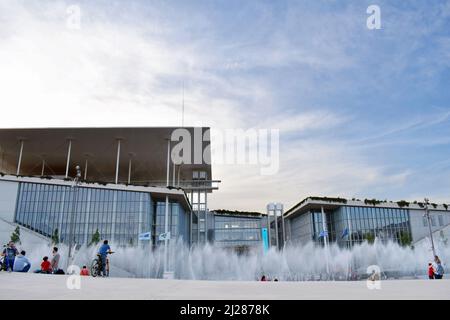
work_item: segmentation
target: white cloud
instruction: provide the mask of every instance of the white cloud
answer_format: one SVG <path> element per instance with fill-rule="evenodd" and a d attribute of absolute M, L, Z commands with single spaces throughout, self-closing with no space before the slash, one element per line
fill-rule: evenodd
<path fill-rule="evenodd" d="M 125 11 L 123 2 L 104 2 L 105 8 L 87 2 L 81 3 L 81 31 L 66 29 L 66 9 L 69 3 L 60 2 L 0 1 L 0 102 L 2 112 L 0 127 L 99 126 L 175 126 L 181 124 L 182 83 L 185 82 L 185 124 L 209 126 L 220 128 L 281 128 L 281 169 L 278 175 L 263 177 L 258 168 L 246 166 L 217 166 L 213 168 L 214 178 L 223 180 L 221 189 L 212 196 L 210 202 L 212 208 L 262 210 L 268 201 L 283 201 L 287 206 L 308 195 L 372 196 L 372 192 L 384 195 L 395 188 L 403 188 L 416 173 L 406 166 L 395 173 L 386 161 L 373 161 L 364 146 L 367 131 L 363 131 L 355 116 L 345 110 L 332 111 L 346 105 L 342 97 L 360 89 L 360 81 L 369 89 L 391 95 L 392 78 L 397 79 L 411 64 L 409 57 L 422 37 L 429 37 L 442 23 L 442 17 L 414 38 L 421 26 L 408 27 L 421 17 L 402 14 L 403 20 L 396 23 L 396 32 L 386 27 L 381 35 L 365 31 L 365 8 L 359 13 L 360 5 L 348 5 L 343 11 L 328 12 L 316 8 L 314 4 L 292 3 L 279 17 L 272 12 L 268 4 L 258 4 L 253 23 L 246 22 L 244 13 L 240 25 L 234 28 L 226 18 L 226 30 L 219 30 L 224 24 L 216 19 L 219 13 L 188 8 L 178 10 L 165 2 L 133 3 Z M 438 124 L 441 120 L 431 117 L 423 122 L 409 122 L 394 129 L 373 137 L 374 143 L 399 133 Z M 395 54 L 388 50 L 375 53 L 387 59 L 372 59 L 377 44 L 395 37 Z M 441 36 L 436 56 L 446 57 L 448 38 Z M 351 126 L 359 129 L 353 137 L 341 138 L 338 134 Z M 335 94 L 334 105 L 323 103 L 322 97 Z M 441 61 L 432 68 L 430 76 L 449 63 Z M 419 76 L 426 73 L 428 64 L 421 60 Z"/>

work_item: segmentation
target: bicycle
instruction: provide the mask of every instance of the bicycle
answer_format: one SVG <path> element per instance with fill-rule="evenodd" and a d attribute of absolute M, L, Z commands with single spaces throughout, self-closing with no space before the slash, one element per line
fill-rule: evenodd
<path fill-rule="evenodd" d="M 105 274 L 105 272 L 103 272 L 103 268 L 102 259 L 100 254 L 95 255 L 98 256 L 92 261 L 91 268 L 91 274 L 93 277 L 100 276 L 102 273 Z M 109 269 L 107 266 L 107 276 L 109 276 Z M 111 254 L 115 252 L 113 252 L 108 252 L 108 254 Z M 108 265 L 108 261 L 107 259 L 107 263 Z"/>

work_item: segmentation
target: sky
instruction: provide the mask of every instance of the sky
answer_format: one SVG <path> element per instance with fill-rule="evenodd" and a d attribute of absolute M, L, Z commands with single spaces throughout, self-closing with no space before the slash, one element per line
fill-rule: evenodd
<path fill-rule="evenodd" d="M 428 196 L 432 202 L 450 202 L 450 1 L 283 1 L 187 0 L 179 1 L 40 1 L 0 0 L 0 127 L 143 126 L 180 126 L 184 86 L 185 126 L 207 126 L 219 129 L 279 129 L 279 171 L 271 175 L 262 175 L 258 165 L 214 164 L 212 178 L 221 180 L 220 190 L 213 193 L 208 200 L 210 209 L 264 211 L 268 202 L 281 202 L 288 208 L 308 196 L 337 196 L 349 198 L 392 200 L 421 200 Z M 380 7 L 381 29 L 368 29 L 366 8 L 374 4 Z M 74 22 L 74 6 L 80 10 L 79 24 Z"/>

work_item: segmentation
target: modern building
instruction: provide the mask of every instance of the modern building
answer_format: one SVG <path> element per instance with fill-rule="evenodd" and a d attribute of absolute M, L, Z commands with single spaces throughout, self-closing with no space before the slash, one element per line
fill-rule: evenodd
<path fill-rule="evenodd" d="M 182 128 L 194 150 L 187 161 L 177 164 L 172 159 L 171 153 L 180 140 L 173 140 L 173 132 L 181 128 L 44 128 L 40 129 L 0 129 L 0 218 L 9 222 L 13 222 L 49 237 L 56 236 L 64 243 L 71 239 L 77 244 L 88 244 L 97 232 L 101 239 L 109 239 L 120 245 L 131 245 L 139 243 L 139 234 L 151 232 L 151 244 L 157 245 L 161 234 L 166 233 L 165 217 L 168 217 L 168 230 L 171 234 L 171 239 L 181 239 L 190 245 L 206 239 L 204 226 L 207 215 L 207 197 L 217 186 L 218 181 L 213 181 L 211 166 L 207 161 L 209 156 L 209 128 Z M 81 167 L 79 182 L 75 184 L 76 166 Z M 195 153 L 203 155 L 199 160 Z"/>
<path fill-rule="evenodd" d="M 275 247 L 278 249 L 282 249 L 286 241 L 285 236 L 286 234 L 284 216 L 284 205 L 280 203 L 270 203 L 266 205 L 266 210 L 267 214 L 266 217 L 267 221 L 266 225 L 271 227 L 267 227 L 263 230 L 265 245 L 266 248 Z M 266 237 L 265 232 L 268 232 Z"/>
<path fill-rule="evenodd" d="M 310 241 L 323 244 L 325 240 L 346 247 L 365 241 L 373 242 L 376 238 L 382 241 L 391 240 L 403 245 L 414 243 L 428 236 L 430 231 L 425 213 L 425 203 L 416 202 L 412 203 L 404 201 L 392 202 L 373 200 L 348 200 L 340 198 L 310 197 L 300 202 L 284 213 L 284 219 L 286 226 L 286 242 L 293 244 L 298 243 L 303 244 Z M 441 229 L 450 224 L 450 212 L 447 205 L 429 204 L 428 209 L 430 213 L 432 232 Z"/>
<path fill-rule="evenodd" d="M 245 253 L 262 249 L 262 230 L 266 225 L 262 214 L 257 212 L 246 212 L 223 210 L 215 210 L 211 212 L 212 222 L 210 226 L 210 235 L 209 240 L 217 246 L 224 248 L 231 249 L 240 253 Z"/>

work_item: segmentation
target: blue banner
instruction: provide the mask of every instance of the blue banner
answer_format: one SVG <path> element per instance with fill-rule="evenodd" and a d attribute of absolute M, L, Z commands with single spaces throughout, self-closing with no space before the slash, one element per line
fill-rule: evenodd
<path fill-rule="evenodd" d="M 269 243 L 268 232 L 267 228 L 262 228 L 262 236 L 263 250 L 265 254 L 269 249 Z"/>

